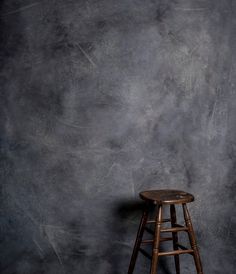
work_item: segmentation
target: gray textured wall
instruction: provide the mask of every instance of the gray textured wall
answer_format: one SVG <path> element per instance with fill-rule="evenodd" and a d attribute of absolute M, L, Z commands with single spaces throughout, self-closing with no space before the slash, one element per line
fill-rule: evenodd
<path fill-rule="evenodd" d="M 151 188 L 176 188 L 192 192 L 196 197 L 196 202 L 189 205 L 201 252 L 205 273 L 212 274 L 219 273 L 235 274 L 235 220 L 236 117 L 236 64 L 236 1 L 210 0 L 158 0 L 96 0 L 77 1 L 73 0 L 5 0 L 0 3 L 1 36 L 0 40 L 1 122 L 1 244 L 1 274 L 12 274 L 42 273 L 49 274 L 77 273 L 82 274 L 121 274 L 126 273 L 140 216 L 139 191 Z M 192 258 L 184 254 L 181 261 L 183 274 L 194 273 Z M 173 274 L 173 258 L 161 260 L 160 274 Z M 140 256 L 137 264 L 136 273 L 148 273 L 148 262 Z"/>

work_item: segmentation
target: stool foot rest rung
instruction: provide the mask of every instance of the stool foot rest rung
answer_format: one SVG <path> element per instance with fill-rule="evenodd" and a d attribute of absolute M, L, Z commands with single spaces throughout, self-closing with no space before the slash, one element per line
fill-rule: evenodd
<path fill-rule="evenodd" d="M 179 225 L 178 227 L 166 228 L 161 228 L 161 230 L 159 231 L 164 232 L 175 232 L 184 231 L 188 231 L 188 228 L 184 226 Z"/>
<path fill-rule="evenodd" d="M 162 223 L 171 222 L 171 219 L 167 218 L 169 219 L 162 219 Z M 147 221 L 147 225 L 148 224 L 156 223 L 156 220 L 151 220 Z"/>
<path fill-rule="evenodd" d="M 147 239 L 149 240 L 144 240 L 140 243 L 143 244 L 152 244 L 154 240 L 152 239 Z M 160 238 L 160 242 L 169 241 L 173 240 L 173 238 L 171 237 L 166 237 L 164 238 Z"/>
<path fill-rule="evenodd" d="M 191 249 L 188 249 L 184 250 L 179 250 L 164 252 L 160 252 L 159 251 L 158 256 L 166 256 L 173 255 L 188 254 L 192 254 L 194 251 Z"/>
<path fill-rule="evenodd" d="M 164 238 L 160 238 L 160 242 L 164 242 L 171 241 L 174 239 L 171 237 L 166 237 Z M 149 239 L 151 240 L 144 240 L 140 243 L 143 244 L 145 245 L 146 244 L 151 244 L 155 241 L 153 240 Z"/>

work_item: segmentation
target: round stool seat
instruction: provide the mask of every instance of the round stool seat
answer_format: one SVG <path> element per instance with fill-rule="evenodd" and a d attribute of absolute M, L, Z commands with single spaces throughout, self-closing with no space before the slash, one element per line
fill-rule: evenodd
<path fill-rule="evenodd" d="M 164 189 L 162 190 L 151 190 L 140 192 L 140 197 L 144 200 L 153 202 L 155 204 L 179 204 L 188 203 L 194 201 L 194 196 L 191 194 L 183 191 L 177 190 Z"/>

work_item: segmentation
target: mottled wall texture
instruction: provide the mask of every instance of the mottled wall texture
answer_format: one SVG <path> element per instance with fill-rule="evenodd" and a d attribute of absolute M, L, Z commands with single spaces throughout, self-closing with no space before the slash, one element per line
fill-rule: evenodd
<path fill-rule="evenodd" d="M 1 188 L 0 225 L 1 231 L 0 254 L 2 274 L 124 274 L 127 270 L 141 212 L 138 194 L 143 189 L 173 188 L 185 190 L 195 195 L 196 201 L 189 206 L 199 243 L 205 274 L 236 274 L 235 208 L 236 174 L 236 1 L 229 0 L 6 0 L 0 3 L 1 36 L 0 41 L 0 125 L 1 149 L 0 164 Z M 182 255 L 181 260 L 182 274 L 195 273 L 192 256 Z M 173 256 L 161 259 L 159 274 L 174 273 Z M 134 273 L 149 273 L 149 261 L 140 254 Z"/>

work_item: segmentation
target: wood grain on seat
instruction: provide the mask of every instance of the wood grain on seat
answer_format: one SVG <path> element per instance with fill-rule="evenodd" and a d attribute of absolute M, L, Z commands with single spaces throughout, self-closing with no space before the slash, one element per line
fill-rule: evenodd
<path fill-rule="evenodd" d="M 143 200 L 150 201 L 156 204 L 179 204 L 188 203 L 194 201 L 194 196 L 191 194 L 180 190 L 176 190 L 165 189 L 161 190 L 151 190 L 140 192 L 140 196 Z"/>

